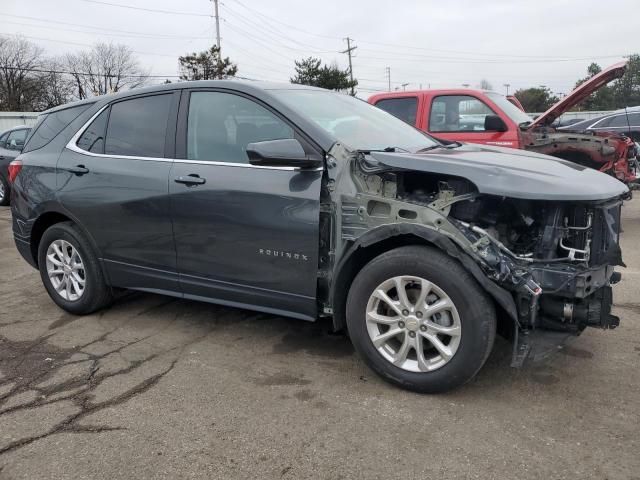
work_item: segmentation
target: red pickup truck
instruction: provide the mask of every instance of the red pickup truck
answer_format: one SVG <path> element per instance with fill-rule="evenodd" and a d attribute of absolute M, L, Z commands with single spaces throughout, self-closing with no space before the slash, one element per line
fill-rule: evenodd
<path fill-rule="evenodd" d="M 636 147 L 633 141 L 624 135 L 608 132 L 585 134 L 557 131 L 550 126 L 558 117 L 601 87 L 624 74 L 628 62 L 620 62 L 604 70 L 579 86 L 572 92 L 534 120 L 505 96 L 496 92 L 468 89 L 429 90 L 393 92 L 378 94 L 369 98 L 369 102 L 418 128 L 444 140 L 468 142 L 523 149 L 551 155 L 565 159 L 609 173 L 627 184 L 638 182 L 637 172 Z"/>

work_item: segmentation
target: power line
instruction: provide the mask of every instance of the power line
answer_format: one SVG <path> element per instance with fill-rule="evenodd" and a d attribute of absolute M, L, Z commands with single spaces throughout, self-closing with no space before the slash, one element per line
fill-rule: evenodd
<path fill-rule="evenodd" d="M 191 13 L 185 12 L 164 10 L 158 9 L 153 9 L 120 4 L 107 2 L 98 0 L 81 0 L 88 3 L 92 3 L 122 8 L 131 9 L 150 12 L 157 13 L 169 14 L 174 15 L 193 16 L 200 17 L 212 17 L 208 14 Z"/>
<path fill-rule="evenodd" d="M 232 16 L 257 33 L 267 36 L 271 41 L 278 44 L 281 48 L 308 53 L 338 53 L 337 50 L 321 50 L 314 48 L 316 47 L 309 48 L 302 44 L 293 40 L 288 37 L 278 33 L 273 33 L 260 25 L 236 13 L 227 7 L 226 9 Z M 295 44 L 303 46 L 303 48 L 299 48 L 284 44 L 278 37 L 280 37 Z M 225 20 L 228 24 L 231 20 Z"/>
<path fill-rule="evenodd" d="M 66 70 L 38 69 L 40 68 L 25 68 L 19 67 L 3 66 L 2 69 L 17 70 L 36 73 L 64 74 L 84 76 L 93 76 L 114 78 L 123 76 L 122 75 L 112 74 L 102 74 L 83 72 L 78 72 Z M 129 78 L 156 78 L 160 79 L 165 78 L 180 78 L 180 75 L 125 75 Z M 258 79 L 235 75 L 228 77 L 245 80 L 258 81 L 262 81 Z"/>
<path fill-rule="evenodd" d="M 46 38 L 23 35 L 23 37 L 38 40 L 62 43 L 80 46 L 87 47 L 86 43 L 73 42 L 61 40 Z M 131 52 L 141 55 L 150 55 L 166 57 L 173 58 L 177 58 L 181 55 L 164 54 L 152 52 L 143 52 L 139 51 L 131 50 Z"/>
<path fill-rule="evenodd" d="M 178 35 L 158 34 L 148 33 L 136 31 L 124 30 L 107 28 L 91 25 L 82 24 L 67 22 L 52 20 L 48 18 L 47 19 L 36 17 L 0 13 L 0 16 L 6 16 L 16 18 L 29 20 L 46 23 L 51 23 L 70 26 L 80 27 L 88 29 L 101 30 L 109 32 L 127 33 L 151 38 L 185 39 L 205 39 L 209 37 L 176 36 Z M 32 25 L 35 27 L 42 28 L 40 25 Z M 10 23 L 5 21 L 4 23 Z"/>
<path fill-rule="evenodd" d="M 4 20 L 2 24 L 7 24 L 18 25 L 37 28 L 40 29 L 42 28 L 52 30 L 81 33 L 89 35 L 99 35 L 109 37 L 122 37 L 129 38 L 150 39 L 161 40 L 192 39 L 206 39 L 209 37 L 179 37 L 157 36 L 138 35 L 132 32 L 131 34 L 117 33 L 95 32 L 83 30 L 72 29 L 68 27 L 62 27 L 43 25 L 37 25 L 19 22 L 8 21 Z"/>

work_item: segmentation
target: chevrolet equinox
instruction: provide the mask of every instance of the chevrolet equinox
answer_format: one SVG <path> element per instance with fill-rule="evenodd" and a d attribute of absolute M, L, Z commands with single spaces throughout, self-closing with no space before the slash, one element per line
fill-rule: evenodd
<path fill-rule="evenodd" d="M 615 178 L 575 164 L 532 152 L 437 140 L 387 113 L 356 98 L 311 87 L 235 81 L 201 81 L 159 86 L 89 99 L 43 112 L 26 142 L 23 153 L 11 163 L 13 230 L 18 251 L 39 271 L 45 288 L 58 307 L 77 315 L 89 314 L 110 304 L 118 287 L 240 307 L 311 321 L 331 316 L 335 330 L 345 329 L 368 367 L 395 385 L 421 392 L 441 392 L 472 379 L 488 357 L 497 331 L 513 340 L 515 366 L 544 353 L 540 345 L 559 344 L 589 327 L 614 328 L 620 320 L 611 313 L 611 287 L 621 276 L 613 267 L 623 264 L 618 243 L 621 204 L 629 190 Z"/>

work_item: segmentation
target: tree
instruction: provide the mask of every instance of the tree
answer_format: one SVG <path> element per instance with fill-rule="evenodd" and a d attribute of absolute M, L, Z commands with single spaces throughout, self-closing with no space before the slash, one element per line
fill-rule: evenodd
<path fill-rule="evenodd" d="M 483 78 L 480 82 L 480 88 L 483 90 L 493 90 L 493 88 L 491 84 L 488 80 L 484 79 Z"/>
<path fill-rule="evenodd" d="M 33 110 L 38 102 L 38 98 L 41 94 L 43 85 L 40 76 L 44 61 L 43 52 L 41 48 L 21 37 L 9 38 L 0 37 L 0 109 L 8 111 L 24 111 Z"/>
<path fill-rule="evenodd" d="M 629 57 L 629 61 L 625 75 L 614 82 L 611 86 L 613 101 L 613 108 L 623 108 L 627 106 L 636 106 L 640 105 L 640 54 L 634 54 Z"/>
<path fill-rule="evenodd" d="M 612 86 L 603 86 L 580 103 L 579 109 L 584 110 L 607 110 L 615 108 L 614 103 L 613 89 Z M 587 68 L 588 76 L 576 82 L 575 88 L 601 72 L 602 68 L 597 63 L 593 62 Z"/>
<path fill-rule="evenodd" d="M 198 53 L 195 52 L 191 54 L 179 57 L 180 75 L 180 79 L 185 80 L 200 80 L 223 79 L 235 76 L 238 70 L 238 66 L 230 61 L 229 57 L 221 58 L 219 47 L 215 45 L 208 50 Z"/>
<path fill-rule="evenodd" d="M 513 93 L 523 106 L 526 112 L 544 112 L 554 104 L 559 101 L 558 97 L 552 94 L 551 90 L 546 87 L 532 87 L 534 88 L 520 89 Z"/>
<path fill-rule="evenodd" d="M 44 72 L 40 75 L 41 90 L 34 110 L 39 111 L 55 107 L 69 102 L 73 100 L 74 86 L 73 82 L 70 76 L 64 73 L 64 59 L 56 58 L 45 59 L 43 66 Z"/>
<path fill-rule="evenodd" d="M 358 81 L 354 79 L 352 83 L 350 79 L 350 74 L 348 69 L 344 70 L 340 69 L 337 64 L 327 65 L 321 66 L 322 62 L 319 58 L 310 57 L 295 62 L 296 75 L 290 79 L 291 83 L 309 85 L 339 91 L 347 91 L 357 86 Z"/>
<path fill-rule="evenodd" d="M 98 43 L 91 50 L 66 55 L 64 63 L 69 71 L 74 85 L 74 94 L 77 98 L 82 99 L 95 95 L 101 95 L 138 87 L 144 85 L 148 79 L 148 72 L 144 71 L 130 48 L 125 45 L 109 43 Z"/>

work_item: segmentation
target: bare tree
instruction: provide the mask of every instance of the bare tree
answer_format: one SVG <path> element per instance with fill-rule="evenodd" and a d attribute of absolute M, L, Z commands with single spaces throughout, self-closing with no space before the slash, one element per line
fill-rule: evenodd
<path fill-rule="evenodd" d="M 43 72 L 39 75 L 40 91 L 37 101 L 36 110 L 44 110 L 73 101 L 74 85 L 70 76 L 64 73 L 64 59 L 60 58 L 50 58 L 45 60 L 43 67 Z"/>
<path fill-rule="evenodd" d="M 74 88 L 74 95 L 81 99 L 96 95 L 101 95 L 138 87 L 144 85 L 148 79 L 148 72 L 144 71 L 130 48 L 126 45 L 98 43 L 89 51 L 84 51 L 73 54 L 67 54 L 65 58 L 65 65 L 71 76 Z"/>
<path fill-rule="evenodd" d="M 484 79 L 483 78 L 480 82 L 480 88 L 483 90 L 493 90 L 493 88 L 491 84 L 488 80 Z"/>
<path fill-rule="evenodd" d="M 38 98 L 41 94 L 43 85 L 40 81 L 40 75 L 43 65 L 43 50 L 39 47 L 23 38 L 19 37 L 10 38 L 0 37 L 0 110 L 19 111 L 32 110 L 38 102 Z"/>

